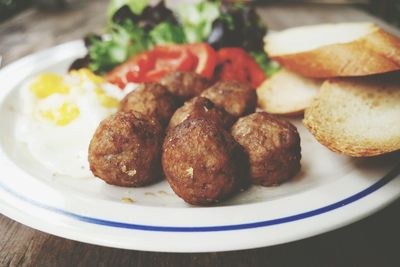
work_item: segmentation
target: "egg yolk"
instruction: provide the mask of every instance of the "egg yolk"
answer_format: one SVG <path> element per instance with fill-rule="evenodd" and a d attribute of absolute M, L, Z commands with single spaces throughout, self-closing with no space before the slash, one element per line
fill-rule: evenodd
<path fill-rule="evenodd" d="M 98 87 L 96 88 L 95 89 L 95 93 L 98 100 L 99 100 L 103 107 L 108 108 L 117 108 L 119 105 L 119 100 L 113 97 L 107 95 L 105 91 L 102 89 Z"/>
<path fill-rule="evenodd" d="M 42 111 L 41 114 L 43 117 L 48 119 L 52 121 L 57 125 L 60 126 L 64 126 L 68 124 L 75 119 L 80 115 L 80 111 L 78 107 L 74 104 L 64 103 L 58 109 L 54 109 L 45 111 Z"/>
<path fill-rule="evenodd" d="M 71 74 L 69 75 L 77 76 L 79 77 L 81 81 L 90 81 L 97 84 L 105 83 L 106 82 L 104 78 L 93 73 L 93 72 L 86 68 L 82 68 L 78 70 L 73 70 L 69 72 Z"/>
<path fill-rule="evenodd" d="M 36 97 L 41 99 L 46 98 L 51 95 L 57 93 L 64 94 L 68 94 L 69 92 L 69 88 L 64 82 L 64 80 L 62 76 L 56 74 L 50 73 L 44 73 L 40 75 L 39 75 L 33 82 L 30 87 L 30 89 L 36 96 Z"/>
<path fill-rule="evenodd" d="M 83 87 L 83 84 L 87 82 L 91 84 L 97 99 L 104 108 L 117 108 L 119 105 L 119 101 L 117 98 L 107 95 L 107 93 L 100 85 L 106 82 L 104 78 L 98 76 L 88 69 L 84 68 L 77 70 L 73 70 L 68 73 L 72 76 L 77 76 L 79 80 L 79 86 L 69 86 L 64 79 L 63 76 L 51 73 L 43 73 L 36 78 L 30 86 L 30 90 L 34 93 L 37 98 L 42 99 L 46 98 L 51 95 L 56 93 L 68 95 L 71 89 Z M 70 123 L 80 115 L 80 111 L 77 105 L 65 102 L 60 106 L 56 108 L 40 111 L 40 115 L 44 118 L 51 121 L 58 126 L 64 126 Z"/>
<path fill-rule="evenodd" d="M 81 82 L 89 81 L 94 83 L 98 85 L 99 84 L 105 83 L 106 81 L 105 79 L 93 73 L 93 72 L 86 68 L 82 68 L 82 69 L 70 71 L 70 75 L 73 75 L 78 76 Z M 95 93 L 98 100 L 99 100 L 103 107 L 108 108 L 114 108 L 118 107 L 119 103 L 118 99 L 115 98 L 107 95 L 105 91 L 101 88 L 100 87 L 96 87 L 95 89 Z"/>

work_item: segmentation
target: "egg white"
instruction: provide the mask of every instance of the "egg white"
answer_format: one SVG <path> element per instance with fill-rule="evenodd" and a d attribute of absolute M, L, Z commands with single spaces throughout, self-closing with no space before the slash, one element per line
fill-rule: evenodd
<path fill-rule="evenodd" d="M 20 93 L 23 115 L 17 123 L 17 137 L 21 143 L 25 143 L 30 153 L 39 163 L 43 165 L 55 174 L 77 178 L 89 177 L 93 176 L 90 170 L 88 160 L 88 149 L 90 141 L 97 127 L 101 121 L 116 111 L 116 108 L 106 108 L 102 105 L 94 91 L 96 85 L 92 82 L 88 81 L 82 84 L 78 84 L 74 79 L 76 77 L 66 77 L 66 82 L 70 86 L 70 90 L 68 94 L 53 94 L 44 99 L 39 99 L 28 89 L 32 81 L 29 81 L 22 86 Z M 59 126 L 40 115 L 42 111 L 58 107 L 64 102 L 75 104 L 78 108 L 80 112 L 79 116 L 68 124 L 63 126 Z M 128 93 L 134 89 L 135 85 L 130 85 L 126 90 L 122 90 L 111 84 L 105 83 L 100 86 L 108 95 L 120 100 Z"/>

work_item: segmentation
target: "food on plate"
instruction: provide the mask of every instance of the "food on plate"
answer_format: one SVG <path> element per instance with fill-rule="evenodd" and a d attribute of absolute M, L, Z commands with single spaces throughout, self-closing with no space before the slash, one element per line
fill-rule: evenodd
<path fill-rule="evenodd" d="M 190 71 L 196 68 L 198 59 L 183 45 L 171 45 L 169 46 L 158 46 L 151 50 L 134 55 L 125 62 L 119 65 L 109 72 L 107 73 L 106 78 L 111 82 L 117 84 L 123 89 L 127 83 L 131 82 L 135 83 L 150 82 L 157 82 L 166 74 L 170 71 Z"/>
<path fill-rule="evenodd" d="M 400 72 L 364 77 L 344 78 L 328 80 L 322 85 L 320 93 L 305 112 L 304 124 L 321 144 L 336 152 L 355 157 L 361 157 L 374 156 L 386 153 L 400 149 Z"/>
<path fill-rule="evenodd" d="M 241 148 L 227 131 L 218 126 L 211 121 L 203 119 L 188 119 L 176 127 L 169 131 L 163 145 L 162 162 L 164 173 L 169 183 L 176 194 L 187 202 L 194 205 L 209 205 L 226 199 L 245 185 L 246 181 L 247 166 L 244 153 Z"/>
<path fill-rule="evenodd" d="M 160 83 L 167 87 L 168 90 L 174 95 L 178 97 L 181 101 L 185 101 L 196 96 L 201 94 L 205 89 L 209 87 L 210 83 L 207 79 L 196 73 L 192 72 L 170 72 L 165 76 L 161 79 Z"/>
<path fill-rule="evenodd" d="M 193 3 L 176 3 L 173 8 L 166 6 L 163 0 L 153 6 L 146 1 L 130 1 L 112 1 L 109 9 L 107 30 L 106 35 L 89 34 L 85 38 L 85 42 L 88 52 L 86 56 L 73 62 L 70 69 L 86 67 L 98 74 L 104 75 L 107 80 L 123 89 L 128 83 L 159 82 L 162 77 L 173 71 L 188 71 L 195 72 L 210 80 L 219 80 L 236 79 L 243 82 L 249 82 L 255 87 L 278 68 L 277 64 L 271 61 L 263 51 L 263 38 L 267 31 L 252 5 L 246 5 L 226 4 L 221 1 L 212 1 L 204 0 Z"/>
<path fill-rule="evenodd" d="M 88 159 L 90 164 L 90 168 L 94 175 L 109 184 L 128 187 L 136 187 L 146 185 L 154 182 L 162 177 L 161 165 L 160 161 L 163 136 L 162 128 L 158 121 L 152 118 L 137 112 L 117 112 L 101 122 L 92 138 L 89 147 L 89 154 Z"/>
<path fill-rule="evenodd" d="M 205 43 L 195 43 L 193 44 L 185 44 L 156 46 L 151 50 L 137 54 L 133 56 L 123 63 L 117 66 L 105 75 L 108 81 L 117 85 L 123 89 L 129 83 L 154 82 L 158 82 L 171 72 L 190 73 L 194 72 L 208 80 L 224 81 L 229 80 L 235 80 L 251 84 L 253 87 L 257 87 L 267 78 L 265 72 L 255 59 L 242 48 L 223 48 L 216 51 L 209 45 Z"/>
<path fill-rule="evenodd" d="M 180 4 L 173 10 L 162 1 L 153 6 L 144 1 L 111 1 L 108 17 L 108 34 L 100 36 L 91 34 L 84 39 L 89 53 L 71 64 L 72 71 L 66 76 L 46 73 L 35 79 L 25 100 L 24 112 L 29 114 L 32 121 L 24 125 L 27 143 L 35 158 L 49 165 L 54 172 L 84 177 L 90 169 L 94 175 L 110 184 L 127 187 L 137 187 L 150 184 L 165 176 L 175 193 L 188 203 L 195 205 L 210 205 L 228 198 L 251 183 L 264 186 L 278 185 L 292 178 L 299 172 L 301 156 L 300 137 L 294 125 L 273 115 L 299 115 L 306 109 L 304 122 L 318 141 L 334 151 L 356 157 L 378 155 L 400 149 L 400 133 L 398 120 L 400 116 L 400 72 L 359 78 L 338 78 L 338 76 L 362 76 L 400 70 L 400 43 L 397 38 L 370 23 L 344 23 L 300 27 L 268 35 L 264 47 L 262 40 L 266 30 L 253 8 L 243 5 L 227 5 L 219 1 L 202 1 L 192 4 Z M 285 67 L 276 73 L 280 66 L 265 54 L 263 48 L 274 59 Z M 257 104 L 266 112 L 255 113 Z M 320 78 L 336 78 L 325 82 Z M 89 145 L 89 151 L 81 151 Z M 62 149 L 54 149 L 61 144 Z"/>
<path fill-rule="evenodd" d="M 301 83 L 295 87 L 305 89 L 306 80 L 311 85 L 311 81 L 297 75 L 302 75 L 310 77 L 327 77 L 336 78 L 324 82 L 320 91 L 310 105 L 311 94 L 306 102 L 302 103 L 301 108 L 306 108 L 304 123 L 319 142 L 336 152 L 355 157 L 365 157 L 379 155 L 400 149 L 400 131 L 397 126 L 400 116 L 399 86 L 400 54 L 400 39 L 386 32 L 374 24 L 368 23 L 340 23 L 299 27 L 286 30 L 279 33 L 269 35 L 265 39 L 265 49 L 269 56 L 294 73 L 289 77 L 285 71 L 279 73 L 260 87 L 258 93 L 260 106 L 268 112 L 282 114 L 295 110 L 290 98 L 296 94 L 290 92 L 286 95 L 284 83 L 293 85 L 294 77 L 300 78 Z M 275 103 L 288 109 L 280 113 Z M 303 100 L 304 94 L 296 100 Z M 318 81 L 314 84 L 318 86 Z"/>
<path fill-rule="evenodd" d="M 84 39 L 88 52 L 84 58 L 88 59 L 80 62 L 85 65 L 73 64 L 78 68 L 87 67 L 97 73 L 102 74 L 107 72 L 124 62 L 132 56 L 150 49 L 155 46 L 172 43 L 177 44 L 185 42 L 185 36 L 174 15 L 165 5 L 163 1 L 154 6 L 147 5 L 148 1 L 111 1 L 109 6 L 108 15 L 107 31 L 105 35 L 88 34 Z"/>
<path fill-rule="evenodd" d="M 177 100 L 175 98 L 172 94 L 170 94 L 166 87 L 160 84 L 156 83 L 145 83 L 140 85 L 133 91 L 124 97 L 121 101 L 119 110 L 126 112 L 131 111 L 136 111 L 148 116 L 153 117 L 159 121 L 163 126 L 167 125 L 171 117 L 174 113 L 178 106 Z"/>
<path fill-rule="evenodd" d="M 281 32 L 268 35 L 265 39 L 265 49 L 269 56 L 280 63 L 286 68 L 304 76 L 311 77 L 362 76 L 400 70 L 400 39 L 394 36 L 375 25 L 371 23 L 339 23 L 298 27 L 285 30 Z"/>
<path fill-rule="evenodd" d="M 217 61 L 217 56 L 215 51 L 207 43 L 195 43 L 197 44 L 179 45 L 170 45 L 156 46 L 151 50 L 134 55 L 125 62 L 119 65 L 105 75 L 107 80 L 119 86 L 123 89 L 127 83 L 158 82 L 162 78 L 169 73 L 175 71 L 194 72 L 208 79 L 212 77 Z"/>
<path fill-rule="evenodd" d="M 214 19 L 210 33 L 208 36 L 207 42 L 211 44 L 214 48 L 219 49 L 226 47 L 240 47 L 252 52 L 261 52 L 263 49 L 263 43 L 262 41 L 267 31 L 266 27 L 254 8 L 249 2 L 244 5 L 226 4 L 222 3 L 218 17 Z"/>
<path fill-rule="evenodd" d="M 223 81 L 229 81 L 234 80 L 239 81 L 244 83 L 248 83 L 255 88 L 259 86 L 266 78 L 266 76 L 262 68 L 258 64 L 253 57 L 250 56 L 244 49 L 240 48 L 223 48 L 218 51 L 219 71 L 216 75 L 217 75 L 216 80 Z"/>
<path fill-rule="evenodd" d="M 202 97 L 195 97 L 186 103 L 175 112 L 170 121 L 168 128 L 171 129 L 175 127 L 184 121 L 188 119 L 192 119 L 203 118 L 212 121 L 222 128 L 227 129 L 231 127 L 234 122 L 234 118 L 224 110 L 214 105 L 209 99 Z"/>
<path fill-rule="evenodd" d="M 189 51 L 196 57 L 197 61 L 197 63 L 193 71 L 204 77 L 208 79 L 210 79 L 213 77 L 215 68 L 218 62 L 218 56 L 216 52 L 209 44 L 205 43 L 193 43 L 191 44 L 186 46 Z"/>
<path fill-rule="evenodd" d="M 256 92 L 249 84 L 236 81 L 227 81 L 219 82 L 215 84 L 211 87 L 204 91 L 201 96 L 209 99 L 217 106 L 222 108 L 234 117 L 237 118 L 251 113 L 255 111 L 256 106 L 257 102 L 257 97 Z"/>
<path fill-rule="evenodd" d="M 320 79 L 307 78 L 285 69 L 281 69 L 269 79 L 264 82 L 257 90 L 258 102 L 258 106 L 265 111 L 271 114 L 284 115 L 288 115 L 290 116 L 303 114 L 304 109 L 308 107 L 313 99 L 318 93 L 320 87 L 324 80 Z"/>
<path fill-rule="evenodd" d="M 285 120 L 279 119 L 265 112 L 258 112 L 239 119 L 233 126 L 231 132 L 234 139 L 243 147 L 249 158 L 250 172 L 251 183 L 266 186 L 272 186 L 277 185 L 295 176 L 300 169 L 301 150 L 300 143 L 300 137 L 295 126 Z"/>
<path fill-rule="evenodd" d="M 120 101 L 129 90 L 122 91 L 117 87 L 108 83 L 101 77 L 94 74 L 89 69 L 81 69 L 67 74 L 60 74 L 45 72 L 35 77 L 22 86 L 20 91 L 21 103 L 21 119 L 16 123 L 18 138 L 27 146 L 27 153 L 47 168 L 54 174 L 78 178 L 92 176 L 87 161 L 87 148 L 91 138 L 100 121 L 117 110 Z"/>

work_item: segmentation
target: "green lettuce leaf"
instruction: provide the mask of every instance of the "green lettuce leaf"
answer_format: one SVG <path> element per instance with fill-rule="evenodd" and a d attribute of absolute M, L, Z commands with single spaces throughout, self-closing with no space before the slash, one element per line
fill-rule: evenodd
<path fill-rule="evenodd" d="M 189 43 L 206 41 L 211 32 L 213 23 L 220 15 L 220 3 L 211 1 L 201 1 L 201 2 L 194 4 L 187 3 L 179 5 L 176 10 L 179 20 L 183 27 L 186 38 Z"/>
<path fill-rule="evenodd" d="M 131 21 L 127 20 L 122 24 L 113 24 L 110 35 L 102 39 L 88 37 L 87 39 L 89 56 L 90 61 L 89 68 L 96 73 L 103 73 L 108 71 L 127 60 L 130 56 L 146 50 L 151 46 L 151 44 L 144 32 L 138 25 L 134 25 Z"/>
<path fill-rule="evenodd" d="M 150 39 L 152 43 L 156 45 L 169 44 L 178 44 L 185 43 L 186 39 L 185 34 L 182 28 L 177 25 L 170 22 L 162 22 L 149 32 Z"/>
<path fill-rule="evenodd" d="M 137 15 L 141 14 L 142 12 L 148 4 L 148 0 L 111 0 L 108 7 L 107 16 L 109 22 L 111 22 L 113 16 L 117 10 L 124 6 L 128 6 L 129 8 L 132 12 L 133 13 Z"/>
<path fill-rule="evenodd" d="M 281 67 L 276 61 L 274 61 L 270 60 L 266 54 L 262 51 L 254 51 L 250 53 L 255 60 L 258 64 L 263 70 L 267 77 L 271 77 L 273 75 L 282 68 Z"/>

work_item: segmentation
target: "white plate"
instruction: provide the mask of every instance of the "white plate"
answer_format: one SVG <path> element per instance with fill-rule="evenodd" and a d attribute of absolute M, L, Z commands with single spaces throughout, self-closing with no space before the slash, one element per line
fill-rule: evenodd
<path fill-rule="evenodd" d="M 194 207 L 186 204 L 174 194 L 165 181 L 145 188 L 120 188 L 108 185 L 93 177 L 82 179 L 57 176 L 35 161 L 15 138 L 15 122 L 19 115 L 17 92 L 24 80 L 45 70 L 64 71 L 72 60 L 84 54 L 85 50 L 81 42 L 75 41 L 29 56 L 10 65 L 0 71 L 0 178 L 0 209 L 3 214 L 19 222 L 42 231 L 67 238 L 100 245 L 139 250 L 178 252 L 200 252 L 245 249 L 272 245 L 296 240 L 332 230 L 363 218 L 388 204 L 400 195 L 400 157 L 398 153 L 379 158 L 363 159 L 353 159 L 332 153 L 315 141 L 298 120 L 294 121 L 300 132 L 302 143 L 302 171 L 294 180 L 279 187 L 269 188 L 255 186 L 216 207 Z M 121 198 L 132 198 L 134 203 L 124 203 Z"/>

